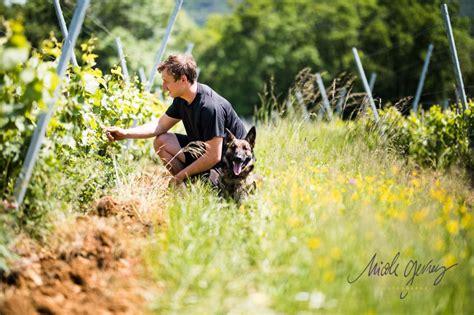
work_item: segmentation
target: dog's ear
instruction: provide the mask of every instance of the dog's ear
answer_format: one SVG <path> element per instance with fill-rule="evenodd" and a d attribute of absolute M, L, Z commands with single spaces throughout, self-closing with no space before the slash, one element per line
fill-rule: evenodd
<path fill-rule="evenodd" d="M 226 128 L 226 142 L 228 143 L 234 141 L 236 138 L 230 130 Z"/>
<path fill-rule="evenodd" d="M 249 143 L 253 150 L 255 144 L 256 136 L 256 130 L 254 125 L 249 131 L 246 136 L 245 139 Z"/>

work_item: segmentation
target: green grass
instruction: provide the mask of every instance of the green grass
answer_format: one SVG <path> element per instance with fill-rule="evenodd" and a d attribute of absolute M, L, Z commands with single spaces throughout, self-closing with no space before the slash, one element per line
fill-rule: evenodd
<path fill-rule="evenodd" d="M 257 126 L 257 171 L 265 180 L 248 203 L 240 207 L 219 198 L 206 183 L 199 183 L 171 192 L 167 210 L 167 226 L 158 232 L 156 242 L 145 250 L 148 268 L 163 288 L 163 293 L 153 302 L 152 309 L 161 314 L 422 314 L 472 314 L 474 310 L 472 281 L 474 273 L 472 214 L 472 201 L 469 187 L 461 171 L 453 170 L 445 174 L 413 167 L 383 150 L 370 150 L 361 134 L 348 136 L 348 125 L 342 122 L 316 123 L 284 120 L 272 125 Z M 438 265 L 459 264 L 447 272 L 440 284 L 434 287 L 433 282 L 440 273 L 417 276 L 405 299 L 399 297 L 408 279 L 403 274 L 410 258 L 424 264 L 431 260 Z M 390 262 L 400 251 L 398 276 L 368 277 L 367 272 L 353 284 L 348 283 L 347 277 L 355 278 L 365 267 L 376 252 L 378 261 Z"/>

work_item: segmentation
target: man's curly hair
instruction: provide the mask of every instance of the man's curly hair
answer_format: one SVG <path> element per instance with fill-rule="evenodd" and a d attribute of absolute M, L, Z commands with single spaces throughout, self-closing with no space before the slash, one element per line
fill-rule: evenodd
<path fill-rule="evenodd" d="M 169 74 L 173 76 L 175 80 L 178 80 L 182 75 L 186 76 L 188 81 L 192 84 L 194 83 L 197 77 L 197 66 L 195 61 L 191 55 L 187 54 L 180 54 L 176 55 L 171 55 L 164 61 L 159 65 L 157 69 L 160 74 L 164 70 L 168 71 Z"/>

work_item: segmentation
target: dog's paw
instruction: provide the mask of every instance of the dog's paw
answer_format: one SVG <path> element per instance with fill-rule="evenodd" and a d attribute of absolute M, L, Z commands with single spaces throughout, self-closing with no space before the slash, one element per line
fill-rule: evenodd
<path fill-rule="evenodd" d="M 209 175 L 209 179 L 210 181 L 214 186 L 219 187 L 219 181 L 220 175 L 218 171 L 214 169 L 211 169 Z"/>

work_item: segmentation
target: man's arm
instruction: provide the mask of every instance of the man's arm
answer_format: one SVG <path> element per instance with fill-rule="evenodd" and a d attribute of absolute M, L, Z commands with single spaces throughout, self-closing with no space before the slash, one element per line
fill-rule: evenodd
<path fill-rule="evenodd" d="M 185 179 L 193 175 L 201 173 L 210 169 L 221 160 L 223 139 L 222 137 L 215 137 L 210 140 L 206 141 L 206 153 L 191 164 L 187 167 L 180 171 L 175 177 L 177 182 L 181 182 Z"/>
<path fill-rule="evenodd" d="M 155 137 L 161 134 L 165 133 L 177 123 L 179 119 L 172 118 L 165 114 L 158 119 L 152 121 L 141 126 L 133 128 L 125 129 L 118 127 L 106 127 L 105 130 L 107 136 L 110 141 L 120 140 L 125 139 L 141 139 Z"/>

